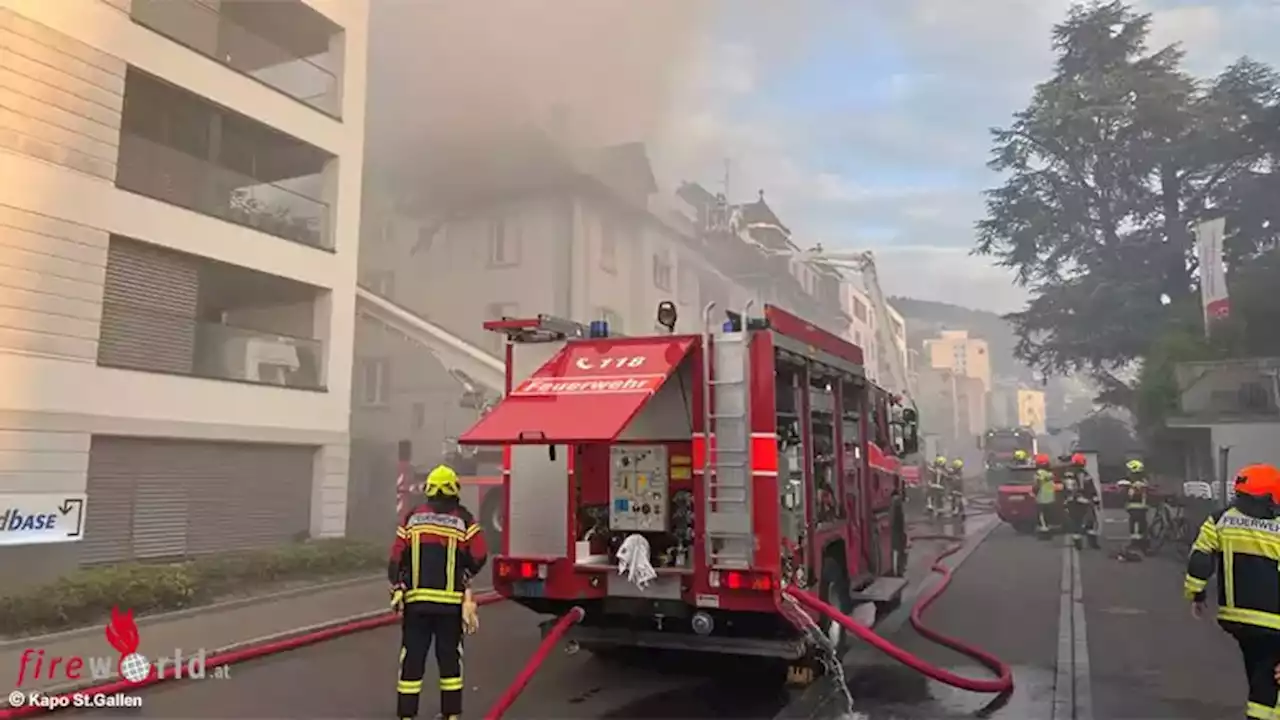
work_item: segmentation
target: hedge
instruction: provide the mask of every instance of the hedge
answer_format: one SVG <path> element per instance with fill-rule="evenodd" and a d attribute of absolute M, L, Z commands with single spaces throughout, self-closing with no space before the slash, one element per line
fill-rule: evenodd
<path fill-rule="evenodd" d="M 132 563 L 85 568 L 49 584 L 0 598 L 0 635 L 13 637 L 90 625 L 109 616 L 111 607 L 129 608 L 138 616 L 176 610 L 207 604 L 230 595 L 263 588 L 274 583 L 348 575 L 385 568 L 385 548 L 345 538 L 305 542 L 272 549 L 205 556 L 177 563 L 163 564 Z"/>

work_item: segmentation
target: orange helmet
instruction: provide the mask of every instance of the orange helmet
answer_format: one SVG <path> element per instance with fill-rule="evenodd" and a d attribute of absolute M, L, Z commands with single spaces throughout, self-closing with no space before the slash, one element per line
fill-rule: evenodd
<path fill-rule="evenodd" d="M 1280 470 L 1273 466 L 1264 464 L 1256 464 L 1245 467 L 1238 471 L 1235 481 L 1235 493 L 1261 497 L 1270 496 L 1275 500 L 1280 501 Z"/>
<path fill-rule="evenodd" d="M 1044 453 L 1040 453 L 1035 456 L 1035 465 L 1039 468 L 1049 468 L 1051 463 L 1049 455 Z"/>
<path fill-rule="evenodd" d="M 1071 465 L 1079 468 L 1083 468 L 1087 466 L 1087 459 L 1083 453 L 1075 453 L 1070 458 Z"/>

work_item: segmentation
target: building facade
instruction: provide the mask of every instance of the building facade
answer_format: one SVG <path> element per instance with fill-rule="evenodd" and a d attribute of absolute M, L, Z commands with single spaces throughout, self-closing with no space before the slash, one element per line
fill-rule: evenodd
<path fill-rule="evenodd" d="M 500 360 L 503 338 L 482 328 L 486 320 L 544 314 L 581 322 L 604 319 L 615 333 L 638 335 L 657 331 L 656 310 L 660 301 L 674 302 L 678 310 L 677 332 L 701 332 L 703 306 L 714 301 L 719 309 L 740 310 L 759 293 L 730 278 L 703 242 L 694 209 L 660 201 L 642 146 L 634 145 L 603 151 L 621 167 L 586 170 L 561 158 L 542 158 L 530 167 L 500 169 L 502 179 L 524 176 L 535 180 L 526 186 L 469 197 L 464 209 L 444 207 L 445 192 L 428 192 L 410 206 L 388 193 L 372 193 L 365 204 L 360 284 Z M 477 420 L 480 404 L 463 383 L 481 374 L 462 366 L 449 373 L 428 346 L 391 331 L 375 318 L 360 318 L 356 330 L 356 375 L 352 398 L 352 506 L 349 518 L 357 533 L 385 536 L 387 508 L 393 507 L 397 442 L 410 439 L 414 466 L 425 467 L 440 461 L 453 449 L 453 439 Z M 476 387 L 491 399 L 501 395 L 502 387 Z"/>
<path fill-rule="evenodd" d="M 0 491 L 16 503 L 40 493 L 86 494 L 84 536 L 80 542 L 0 547 L 0 567 L 53 572 L 83 564 L 169 557 L 270 545 L 303 537 L 338 536 L 345 532 L 349 409 L 364 126 L 367 4 L 345 0 L 200 0 L 1 0 L 0 5 L 0 173 L 7 179 L 0 187 L 0 371 L 8 381 L 0 400 Z"/>
<path fill-rule="evenodd" d="M 969 337 L 968 332 L 964 330 L 942 330 L 938 337 L 925 341 L 925 351 L 930 367 L 955 371 L 964 376 L 979 379 L 985 390 L 989 391 L 992 387 L 991 365 L 987 341 Z"/>

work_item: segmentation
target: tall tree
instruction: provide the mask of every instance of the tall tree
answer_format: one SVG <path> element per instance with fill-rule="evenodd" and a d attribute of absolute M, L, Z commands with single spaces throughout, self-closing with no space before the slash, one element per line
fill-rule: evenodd
<path fill-rule="evenodd" d="M 1009 315 L 1018 336 L 1017 356 L 1047 374 L 1086 370 L 1102 375 L 1145 354 L 1174 312 L 1195 302 L 1195 258 L 1191 225 L 1218 191 L 1241 178 L 1267 154 L 1244 130 L 1258 125 L 1276 89 L 1274 72 L 1244 58 L 1210 82 L 1199 82 L 1181 69 L 1182 51 L 1175 45 L 1151 51 L 1147 46 L 1151 18 L 1118 1 L 1075 6 L 1053 32 L 1052 40 L 1057 56 L 1053 77 L 1036 87 L 1028 106 L 1015 114 L 1009 127 L 993 130 L 994 146 L 990 168 L 1007 176 L 1002 185 L 987 192 L 987 217 L 978 223 L 977 251 L 1014 270 L 1017 282 L 1031 289 L 1032 299 L 1023 311 Z"/>

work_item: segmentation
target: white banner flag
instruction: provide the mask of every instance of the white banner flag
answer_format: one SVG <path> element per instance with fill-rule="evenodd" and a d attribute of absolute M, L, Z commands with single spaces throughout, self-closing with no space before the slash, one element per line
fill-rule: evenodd
<path fill-rule="evenodd" d="M 1208 336 L 1212 321 L 1228 317 L 1230 310 L 1223 255 L 1223 240 L 1225 232 L 1225 218 L 1220 217 L 1199 223 L 1195 231 L 1196 236 L 1202 301 L 1205 323 L 1205 331 Z"/>

